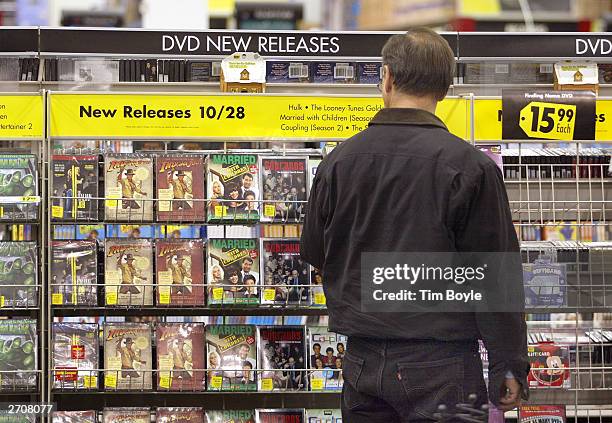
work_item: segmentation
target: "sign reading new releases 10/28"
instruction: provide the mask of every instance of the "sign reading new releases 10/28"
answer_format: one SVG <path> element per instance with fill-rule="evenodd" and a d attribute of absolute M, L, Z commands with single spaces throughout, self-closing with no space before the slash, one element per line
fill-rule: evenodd
<path fill-rule="evenodd" d="M 512 90 L 504 90 L 502 98 L 503 117 L 502 126 L 502 139 L 522 139 L 526 138 L 556 140 L 595 140 L 595 118 L 596 112 L 595 93 L 588 91 L 546 91 L 528 92 Z"/>
<path fill-rule="evenodd" d="M 252 95 L 210 95 L 206 96 L 186 95 L 105 94 L 51 94 L 50 134 L 55 137 L 200 137 L 221 138 L 229 140 L 251 139 L 305 139 L 338 140 L 345 139 L 366 128 L 370 120 L 383 106 L 381 98 L 372 97 L 339 97 Z M 465 115 L 465 100 L 450 99 L 444 101 L 438 109 L 438 114 L 449 126 L 450 130 L 463 137 L 467 131 Z"/>
<path fill-rule="evenodd" d="M 0 97 L 0 138 L 38 138 L 43 136 L 43 103 L 41 95 L 4 95 Z"/>

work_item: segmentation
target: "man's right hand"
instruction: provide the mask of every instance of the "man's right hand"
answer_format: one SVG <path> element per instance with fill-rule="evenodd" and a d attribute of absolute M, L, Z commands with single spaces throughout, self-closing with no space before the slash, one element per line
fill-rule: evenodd
<path fill-rule="evenodd" d="M 514 378 L 506 378 L 505 383 L 502 387 L 501 397 L 499 402 L 500 404 L 498 408 L 503 411 L 508 411 L 518 407 L 521 405 L 521 386 L 518 381 Z"/>

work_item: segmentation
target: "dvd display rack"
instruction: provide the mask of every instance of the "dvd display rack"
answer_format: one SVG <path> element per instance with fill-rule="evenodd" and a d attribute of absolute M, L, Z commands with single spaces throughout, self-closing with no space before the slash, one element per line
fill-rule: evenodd
<path fill-rule="evenodd" d="M 361 129 L 382 105 L 376 86 L 380 77 L 380 48 L 392 33 L 207 31 L 203 32 L 41 28 L 37 30 L 37 82 L 10 82 L 11 90 L 44 92 L 46 135 L 39 149 L 41 212 L 35 225 L 40 267 L 40 309 L 26 311 L 39 317 L 41 375 L 38 393 L 62 410 L 96 410 L 144 403 L 159 407 L 203 406 L 208 409 L 339 408 L 339 369 L 295 368 L 291 371 L 308 382 L 305 390 L 269 390 L 268 381 L 250 391 L 201 390 L 185 387 L 171 391 L 163 363 L 165 344 L 152 336 L 149 360 L 156 364 L 143 368 L 125 390 L 116 386 L 123 372 L 103 359 L 112 348 L 100 336 L 95 347 L 97 363 L 78 371 L 54 366 L 52 348 L 42 354 L 44 345 L 53 346 L 53 324 L 87 323 L 101 335 L 115 324 L 145 324 L 155 332 L 169 323 L 315 327 L 327 325 L 323 297 L 316 269 L 302 269 L 311 281 L 298 283 L 307 295 L 283 296 L 284 282 L 272 289 L 261 279 L 251 288 L 243 279 L 245 296 L 239 301 L 215 283 L 211 267 L 222 262 L 228 240 L 252 240 L 261 253 L 264 239 L 279 244 L 299 238 L 304 198 L 263 196 L 266 175 L 253 178 L 260 186 L 239 207 L 231 196 L 219 196 L 213 187 L 230 192 L 242 186 L 214 177 L 213 155 L 251 156 L 243 165 L 263 167 L 263 159 L 291 159 L 308 167 L 303 183 L 309 189 L 309 173 L 326 152 Z M 502 167 L 515 226 L 521 243 L 526 287 L 530 354 L 551 360 L 533 360 L 531 405 L 564 405 L 569 419 L 595 422 L 612 416 L 612 319 L 611 257 L 612 249 L 612 158 L 607 71 L 611 59 L 599 48 L 609 34 L 444 33 L 458 60 L 456 80 L 437 112 L 452 132 L 486 152 Z M 502 139 L 502 98 L 504 89 L 539 90 L 553 88 L 555 63 L 566 60 L 591 61 L 600 65 L 595 140 L 547 141 L 528 139 Z M 265 94 L 243 95 L 219 93 L 220 60 L 241 50 L 257 52 L 267 60 Z M 187 299 L 170 282 L 178 260 L 201 263 L 201 280 L 192 280 L 193 298 Z M 150 251 L 151 274 L 143 274 L 137 289 L 122 289 L 123 273 L 131 261 L 144 263 L 141 251 Z M 163 163 L 167 158 L 202 159 L 202 182 L 185 168 L 170 175 Z M 65 248 L 78 245 L 89 269 L 74 258 L 64 275 L 52 263 Z M 183 177 L 203 190 L 183 198 L 170 190 Z M 535 284 L 533 274 L 545 267 L 557 275 L 555 286 Z M 158 261 L 172 236 L 182 239 L 189 247 Z M 262 381 L 282 374 L 256 365 L 249 367 Z M 120 251 L 137 236 L 137 248 L 108 260 L 108 251 Z M 77 270 L 86 275 L 87 286 L 74 285 Z M 147 180 L 135 159 L 157 176 Z M 259 260 L 260 268 L 250 268 L 262 277 L 267 263 Z M 207 383 L 223 386 L 224 375 Z M 82 178 L 91 190 L 76 188 Z M 341 354 L 334 337 L 336 357 Z M 273 176 L 268 185 L 274 191 Z"/>

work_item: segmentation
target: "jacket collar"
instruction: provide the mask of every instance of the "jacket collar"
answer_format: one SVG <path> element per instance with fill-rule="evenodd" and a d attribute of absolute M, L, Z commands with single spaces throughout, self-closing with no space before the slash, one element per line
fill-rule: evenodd
<path fill-rule="evenodd" d="M 377 112 L 377 113 L 369 123 L 369 125 L 412 125 L 435 126 L 448 130 L 445 124 L 435 115 L 425 110 L 413 108 L 383 108 Z"/>

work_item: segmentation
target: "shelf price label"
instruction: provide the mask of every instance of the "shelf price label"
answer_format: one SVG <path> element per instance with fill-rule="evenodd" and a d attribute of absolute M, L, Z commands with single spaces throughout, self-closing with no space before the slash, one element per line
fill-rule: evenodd
<path fill-rule="evenodd" d="M 63 294 L 61 293 L 53 293 L 52 296 L 52 305 L 62 305 L 64 301 L 63 298 Z"/>
<path fill-rule="evenodd" d="M 596 106 L 594 93 L 585 91 L 543 91 L 529 92 L 513 90 L 504 90 L 502 98 L 502 139 L 538 139 L 567 141 L 574 140 L 595 140 Z"/>
<path fill-rule="evenodd" d="M 263 378 L 261 381 L 261 390 L 264 391 L 272 391 L 273 389 L 273 380 L 270 378 Z"/>

